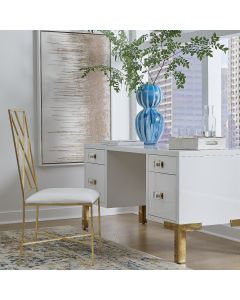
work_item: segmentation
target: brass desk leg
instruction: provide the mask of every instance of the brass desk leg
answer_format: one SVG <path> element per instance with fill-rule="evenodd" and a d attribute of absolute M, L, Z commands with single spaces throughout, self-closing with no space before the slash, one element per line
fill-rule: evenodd
<path fill-rule="evenodd" d="M 147 224 L 146 213 L 146 205 L 142 205 L 144 206 L 139 206 L 139 223 L 145 224 L 146 222 Z"/>
<path fill-rule="evenodd" d="M 174 231 L 174 261 L 179 264 L 185 264 L 186 262 L 186 231 L 182 230 L 180 228 L 175 230 Z"/>
<path fill-rule="evenodd" d="M 240 219 L 232 219 L 234 220 L 230 220 L 230 223 L 231 227 L 236 227 L 240 226 Z"/>
<path fill-rule="evenodd" d="M 82 228 L 83 230 L 87 230 L 89 227 L 89 206 L 87 205 L 83 205 L 82 210 Z"/>
<path fill-rule="evenodd" d="M 186 224 L 177 224 L 170 222 L 165 221 L 164 223 L 164 227 L 166 228 L 174 231 L 174 261 L 179 264 L 183 264 L 186 263 L 186 232 L 188 231 L 199 230 L 202 228 L 202 224 L 200 223 Z"/>

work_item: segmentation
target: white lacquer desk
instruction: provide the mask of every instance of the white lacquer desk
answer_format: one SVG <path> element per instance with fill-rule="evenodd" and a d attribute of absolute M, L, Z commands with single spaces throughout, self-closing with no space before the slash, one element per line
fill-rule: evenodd
<path fill-rule="evenodd" d="M 106 207 L 124 207 L 139 206 L 139 221 L 145 223 L 147 219 L 163 223 L 165 227 L 175 231 L 175 261 L 179 263 L 185 263 L 186 255 L 186 231 L 199 230 L 204 225 L 225 224 L 231 222 L 232 226 L 240 224 L 240 150 L 219 150 L 183 151 L 169 150 L 165 147 L 121 146 L 108 146 L 100 144 L 87 144 L 85 148 L 85 186 L 97 189 L 101 194 L 101 206 Z M 87 227 L 87 206 L 83 213 L 83 225 Z"/>

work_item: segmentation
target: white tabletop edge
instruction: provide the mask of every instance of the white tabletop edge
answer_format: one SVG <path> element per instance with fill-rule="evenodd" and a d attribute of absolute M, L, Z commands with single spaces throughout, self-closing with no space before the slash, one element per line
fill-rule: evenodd
<path fill-rule="evenodd" d="M 99 143 L 94 143 L 96 144 L 85 144 L 85 148 L 91 149 L 95 149 L 113 151 L 133 153 L 144 154 L 161 155 L 179 157 L 177 156 L 183 157 L 206 156 L 240 156 L 240 149 L 234 149 L 212 150 L 170 150 L 168 149 L 168 145 L 146 146 L 141 146 L 143 145 L 138 146 L 118 145 L 107 145 Z"/>

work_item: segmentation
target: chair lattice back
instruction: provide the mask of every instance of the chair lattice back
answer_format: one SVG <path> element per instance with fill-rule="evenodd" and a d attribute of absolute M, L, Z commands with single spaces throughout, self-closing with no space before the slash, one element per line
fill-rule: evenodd
<path fill-rule="evenodd" d="M 29 130 L 28 123 L 25 111 L 21 110 L 9 109 L 8 111 L 14 145 L 17 162 L 23 199 L 25 199 L 26 192 L 34 191 L 38 191 L 38 186 L 34 163 L 32 153 L 31 143 L 29 134 Z"/>

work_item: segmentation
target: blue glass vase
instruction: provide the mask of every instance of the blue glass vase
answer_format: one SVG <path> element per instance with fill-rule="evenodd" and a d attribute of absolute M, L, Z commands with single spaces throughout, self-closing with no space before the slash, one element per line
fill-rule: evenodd
<path fill-rule="evenodd" d="M 156 108 L 158 107 L 161 102 L 163 97 L 161 88 L 158 86 L 150 84 L 146 84 L 138 88 L 136 95 L 138 104 L 144 108 L 137 115 L 135 121 L 135 125 L 137 134 L 140 140 L 144 142 L 145 145 L 152 145 L 157 144 L 163 133 L 164 129 L 164 119 L 161 113 L 158 112 Z"/>

